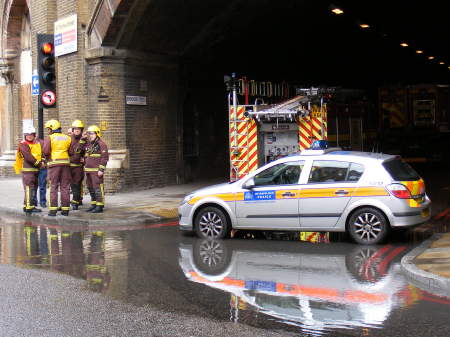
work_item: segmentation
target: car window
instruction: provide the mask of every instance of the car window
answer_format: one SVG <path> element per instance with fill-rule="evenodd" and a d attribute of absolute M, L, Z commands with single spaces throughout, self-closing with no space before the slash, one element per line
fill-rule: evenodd
<path fill-rule="evenodd" d="M 304 166 L 304 161 L 297 161 L 291 162 L 281 163 L 273 166 L 261 172 L 254 176 L 255 186 L 276 185 L 298 184 L 301 172 Z"/>
<path fill-rule="evenodd" d="M 348 171 L 350 164 L 349 162 L 333 161 L 318 160 L 313 162 L 309 178 L 308 183 L 327 183 L 342 182 L 346 180 Z"/>
<path fill-rule="evenodd" d="M 391 176 L 394 180 L 399 181 L 412 181 L 419 180 L 420 178 L 419 174 L 408 164 L 399 158 L 397 158 L 383 162 L 382 164 L 386 170 Z"/>
<path fill-rule="evenodd" d="M 352 163 L 351 162 L 348 172 L 347 176 L 345 180 L 346 181 L 351 182 L 355 182 L 359 181 L 359 180 L 362 175 L 364 171 L 364 167 L 362 164 Z"/>

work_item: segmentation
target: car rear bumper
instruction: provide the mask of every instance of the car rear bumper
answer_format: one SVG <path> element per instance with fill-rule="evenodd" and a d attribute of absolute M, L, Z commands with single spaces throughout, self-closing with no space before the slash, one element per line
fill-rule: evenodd
<path fill-rule="evenodd" d="M 428 221 L 431 217 L 431 202 L 426 202 L 419 208 L 412 208 L 406 211 L 402 212 L 394 212 L 390 224 L 393 228 L 414 226 L 422 224 Z"/>

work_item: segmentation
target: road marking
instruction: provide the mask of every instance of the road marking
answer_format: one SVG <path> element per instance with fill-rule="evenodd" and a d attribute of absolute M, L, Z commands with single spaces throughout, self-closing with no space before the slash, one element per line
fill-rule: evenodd
<path fill-rule="evenodd" d="M 446 216 L 450 211 L 450 207 L 446 209 L 442 212 L 434 217 L 434 220 L 439 220 L 441 218 Z"/>

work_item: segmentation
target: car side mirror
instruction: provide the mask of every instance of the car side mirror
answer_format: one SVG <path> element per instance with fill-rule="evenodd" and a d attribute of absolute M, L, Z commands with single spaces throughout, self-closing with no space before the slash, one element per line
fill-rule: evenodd
<path fill-rule="evenodd" d="M 243 188 L 246 189 L 251 189 L 255 187 L 255 183 L 254 178 L 252 178 L 248 180 L 243 184 Z"/>

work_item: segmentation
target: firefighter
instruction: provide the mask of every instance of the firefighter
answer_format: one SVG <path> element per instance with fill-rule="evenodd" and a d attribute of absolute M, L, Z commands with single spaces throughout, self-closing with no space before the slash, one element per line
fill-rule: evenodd
<path fill-rule="evenodd" d="M 39 203 L 42 209 L 47 207 L 46 191 L 47 193 L 47 168 L 45 163 L 45 159 L 43 156 L 43 160 L 44 164 L 39 170 L 38 179 L 38 183 L 35 190 L 36 190 L 34 197 L 34 205 L 37 206 L 38 204 L 38 195 L 39 197 Z M 44 141 L 44 140 L 37 137 L 36 136 L 36 141 L 40 143 L 43 149 Z"/>
<path fill-rule="evenodd" d="M 101 138 L 101 132 L 98 126 L 92 125 L 87 128 L 87 135 L 82 138 L 87 143 L 79 145 L 79 151 L 85 151 L 85 165 L 84 170 L 86 174 L 86 182 L 91 198 L 91 207 L 86 211 L 93 213 L 102 213 L 104 206 L 104 173 L 109 157 L 107 145 Z"/>
<path fill-rule="evenodd" d="M 50 186 L 50 195 L 49 216 L 56 216 L 58 208 L 58 189 L 60 190 L 61 198 L 61 215 L 68 216 L 70 207 L 70 185 L 71 181 L 70 160 L 70 156 L 72 155 L 71 142 L 71 138 L 61 132 L 61 125 L 59 121 L 55 120 L 49 120 L 45 125 L 49 132 L 49 136 L 44 139 L 44 154 L 47 158 L 48 174 Z"/>
<path fill-rule="evenodd" d="M 70 131 L 71 141 L 71 146 L 73 154 L 70 157 L 70 164 L 72 180 L 71 183 L 71 188 L 73 196 L 71 201 L 72 209 L 74 210 L 78 210 L 79 206 L 82 205 L 83 192 L 82 187 L 84 175 L 84 171 L 83 167 L 84 161 L 84 151 L 78 147 L 86 142 L 82 138 L 81 140 L 84 128 L 84 123 L 80 120 L 75 120 L 72 124 L 71 133 Z"/>
<path fill-rule="evenodd" d="M 19 143 L 18 150 L 16 156 L 16 160 L 14 167 L 17 174 L 22 173 L 22 179 L 25 193 L 24 202 L 24 212 L 29 214 L 35 212 L 41 212 L 41 210 L 35 207 L 34 202 L 38 181 L 39 169 L 45 165 L 42 159 L 42 144 L 36 141 L 36 131 L 33 126 L 29 126 L 24 128 L 24 140 Z"/>

